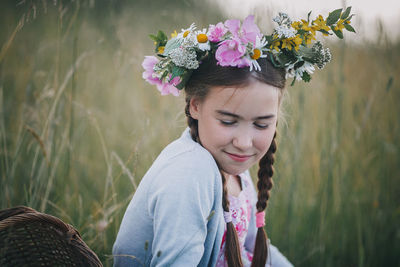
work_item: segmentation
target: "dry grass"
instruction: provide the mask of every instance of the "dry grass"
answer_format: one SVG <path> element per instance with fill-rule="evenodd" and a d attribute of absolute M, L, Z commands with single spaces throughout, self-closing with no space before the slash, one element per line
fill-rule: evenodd
<path fill-rule="evenodd" d="M 101 8 L 90 6 L 90 1 L 80 1 L 42 5 L 47 1 L 34 1 L 36 16 L 26 3 L 16 7 L 12 4 L 3 3 L 1 21 L 0 46 L 0 167 L 1 171 L 0 200 L 1 208 L 23 204 L 57 216 L 79 229 L 85 241 L 100 257 L 107 266 L 111 264 L 109 256 L 124 211 L 141 178 L 163 147 L 179 136 L 185 127 L 184 98 L 162 97 L 141 79 L 141 62 L 144 55 L 152 53 L 151 41 L 146 35 L 161 28 L 167 32 L 175 29 L 172 25 L 185 25 L 195 21 L 200 25 L 223 20 L 218 14 L 202 12 L 189 1 L 178 8 L 175 2 L 165 5 L 157 18 L 150 11 L 158 5 L 139 2 L 126 8 L 112 7 L 119 12 L 97 14 Z M 268 209 L 267 230 L 273 243 L 298 266 L 395 266 L 399 264 L 400 236 L 399 180 L 400 174 L 400 85 L 399 80 L 400 44 L 383 42 L 358 45 L 332 43 L 334 61 L 315 76 L 310 84 L 298 84 L 288 88 L 290 92 L 286 102 L 287 124 L 280 124 L 275 183 Z"/>

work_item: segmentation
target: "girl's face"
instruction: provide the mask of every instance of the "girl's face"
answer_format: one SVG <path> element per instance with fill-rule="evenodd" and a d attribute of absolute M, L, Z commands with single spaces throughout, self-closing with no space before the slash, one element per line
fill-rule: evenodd
<path fill-rule="evenodd" d="M 201 143 L 212 155 L 217 162 L 220 168 L 226 173 L 233 175 L 237 175 L 249 169 L 254 163 L 258 162 L 267 151 L 272 141 L 275 132 L 279 106 L 279 89 L 258 81 L 252 81 L 249 85 L 240 88 L 222 87 L 213 87 L 203 101 L 199 101 L 193 98 L 190 102 L 190 112 L 192 117 L 198 120 L 198 124 L 199 138 Z"/>

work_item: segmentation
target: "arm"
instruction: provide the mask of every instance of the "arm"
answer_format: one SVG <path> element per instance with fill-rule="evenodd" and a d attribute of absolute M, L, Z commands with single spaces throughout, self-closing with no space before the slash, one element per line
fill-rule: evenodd
<path fill-rule="evenodd" d="M 167 167 L 163 168 L 155 179 L 148 193 L 148 210 L 153 219 L 153 225 L 154 235 L 152 247 L 152 255 L 151 266 L 197 266 L 201 259 L 204 251 L 204 244 L 207 234 L 207 219 L 210 214 L 214 200 L 214 185 L 217 174 L 213 168 L 213 161 L 201 154 L 202 151 L 194 150 L 188 153 L 197 153 L 188 157 L 179 157 L 171 160 Z M 155 256 L 161 250 L 160 258 Z"/>

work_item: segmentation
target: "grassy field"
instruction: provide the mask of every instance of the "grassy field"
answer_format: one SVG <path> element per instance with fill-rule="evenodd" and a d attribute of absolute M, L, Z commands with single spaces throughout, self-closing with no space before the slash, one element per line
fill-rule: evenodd
<path fill-rule="evenodd" d="M 165 145 L 179 136 L 186 126 L 183 97 L 160 97 L 158 91 L 141 80 L 141 63 L 144 55 L 152 54 L 152 42 L 147 35 L 161 29 L 168 32 L 182 28 L 194 21 L 202 27 L 225 19 L 215 9 L 190 1 L 126 1 L 44 1 L 23 1 L 17 6 L 14 1 L 1 1 L 0 9 L 0 208 L 25 205 L 56 216 L 76 227 L 87 244 L 95 251 L 106 266 L 112 265 L 111 249 L 125 209 L 143 175 Z M 386 30 L 382 29 L 375 41 L 329 43 L 334 59 L 324 70 L 318 71 L 309 84 L 298 83 L 293 87 L 288 86 L 288 94 L 284 103 L 285 119 L 280 122 L 275 182 L 267 212 L 267 231 L 273 243 L 297 266 L 400 266 L 400 104 L 400 40 L 388 42 Z M 264 22 L 266 29 L 273 26 Z M 254 178 L 257 170 L 251 169 Z"/>

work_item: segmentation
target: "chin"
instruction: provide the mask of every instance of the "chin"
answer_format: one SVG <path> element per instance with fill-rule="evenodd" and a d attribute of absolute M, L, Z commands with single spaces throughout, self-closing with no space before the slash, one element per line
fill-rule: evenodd
<path fill-rule="evenodd" d="M 238 175 L 246 171 L 249 168 L 222 168 L 223 172 L 227 173 L 234 176 Z"/>

